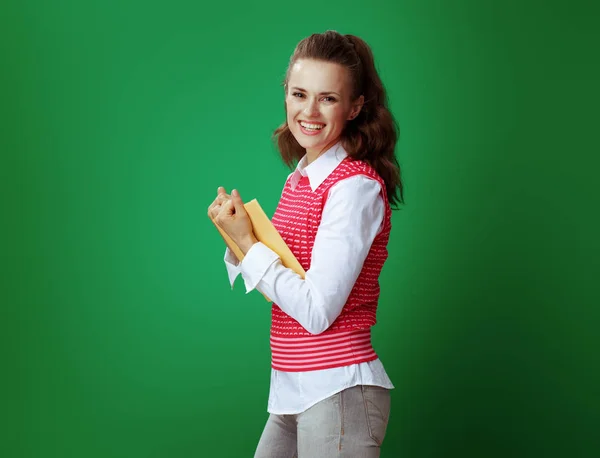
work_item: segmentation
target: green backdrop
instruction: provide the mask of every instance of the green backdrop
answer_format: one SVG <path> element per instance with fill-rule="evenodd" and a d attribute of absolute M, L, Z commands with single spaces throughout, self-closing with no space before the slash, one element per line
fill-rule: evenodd
<path fill-rule="evenodd" d="M 222 258 L 224 245 L 205 214 L 218 186 L 239 189 L 245 201 L 256 197 L 271 216 L 288 170 L 281 163 L 269 136 L 283 118 L 282 78 L 294 44 L 307 35 L 329 29 L 360 35 L 371 44 L 401 130 L 398 152 L 406 188 L 406 206 L 394 213 L 389 260 L 383 269 L 379 322 L 374 331 L 374 344 L 396 387 L 383 457 L 596 457 L 600 455 L 599 291 L 598 144 L 593 135 L 598 119 L 597 13 L 572 2 L 391 1 L 261 2 L 25 2 L 10 0 L 0 7 L 1 92 L 2 312 L 2 457 L 120 458 L 251 457 L 267 416 L 269 304 L 256 292 L 246 295 L 241 281 L 229 289 Z"/>

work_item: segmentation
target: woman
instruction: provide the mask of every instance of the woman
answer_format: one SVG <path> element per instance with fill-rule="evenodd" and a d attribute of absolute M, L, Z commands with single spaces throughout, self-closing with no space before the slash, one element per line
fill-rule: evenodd
<path fill-rule="evenodd" d="M 379 290 L 378 276 L 387 257 L 387 245 L 391 228 L 391 206 L 403 202 L 400 171 L 394 152 L 397 135 L 396 123 L 388 109 L 385 90 L 376 71 L 370 47 L 358 37 L 330 31 L 310 36 L 299 43 L 291 57 L 284 84 L 285 92 L 286 122 L 274 132 L 283 161 L 290 166 L 298 161 L 295 171 L 288 176 L 272 222 L 307 272 L 304 279 L 282 265 L 278 256 L 255 238 L 239 193 L 235 189 L 229 196 L 222 187 L 208 212 L 245 254 L 241 264 L 228 248 L 224 259 L 231 283 L 241 272 L 247 291 L 257 289 L 273 300 L 271 335 L 272 368 L 268 410 L 270 414 L 257 448 L 255 457 L 291 458 L 340 457 L 378 457 L 389 419 L 391 382 L 371 345 L 371 327 L 375 324 Z"/>

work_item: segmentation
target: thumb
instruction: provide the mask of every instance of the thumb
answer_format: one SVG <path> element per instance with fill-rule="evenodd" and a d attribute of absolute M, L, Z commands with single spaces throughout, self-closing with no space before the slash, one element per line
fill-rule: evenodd
<path fill-rule="evenodd" d="M 238 191 L 234 189 L 231 194 L 232 201 L 235 208 L 236 212 L 245 210 L 243 202 L 241 197 Z"/>

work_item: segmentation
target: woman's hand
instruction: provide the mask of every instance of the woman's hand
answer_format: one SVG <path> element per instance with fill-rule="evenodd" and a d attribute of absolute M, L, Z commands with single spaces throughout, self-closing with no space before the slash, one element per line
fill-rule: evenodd
<path fill-rule="evenodd" d="M 253 232 L 252 224 L 243 204 L 241 197 L 237 191 L 233 190 L 231 196 L 226 193 L 224 188 L 219 187 L 217 197 L 209 207 L 208 212 L 209 217 L 215 221 L 223 230 L 236 244 L 245 255 L 257 240 Z"/>
<path fill-rule="evenodd" d="M 211 219 L 214 219 L 220 210 L 222 205 L 231 199 L 230 195 L 226 193 L 225 189 L 223 187 L 219 187 L 217 196 L 208 208 L 208 214 Z"/>
<path fill-rule="evenodd" d="M 224 203 L 231 199 L 230 195 L 226 193 L 224 187 L 219 187 L 217 196 L 208 208 L 208 215 L 211 221 L 215 219 Z M 229 249 L 232 256 L 236 259 L 239 264 L 240 261 L 236 254 L 236 250 L 234 250 L 232 244 L 231 246 L 230 240 L 223 237 L 225 243 Z"/>

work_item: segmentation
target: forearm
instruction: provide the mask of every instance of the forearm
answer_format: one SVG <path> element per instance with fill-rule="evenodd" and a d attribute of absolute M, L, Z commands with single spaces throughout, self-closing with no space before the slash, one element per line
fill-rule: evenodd
<path fill-rule="evenodd" d="M 346 300 L 347 295 L 339 294 L 332 294 L 332 291 L 323 291 L 319 284 L 314 283 L 310 270 L 304 279 L 291 270 L 282 265 L 279 260 L 270 265 L 262 280 L 257 284 L 257 289 L 270 298 L 288 315 L 295 319 L 305 329 L 312 334 L 319 334 L 328 329 L 339 314 Z"/>
<path fill-rule="evenodd" d="M 379 194 L 381 188 L 377 182 L 359 177 L 344 182 L 331 190 L 312 248 L 310 265 L 304 278 L 282 265 L 279 256 L 260 242 L 252 245 L 240 266 L 247 291 L 257 288 L 310 333 L 319 334 L 329 328 L 341 312 L 361 271 L 373 241 L 380 228 L 384 212 L 383 202 Z"/>

